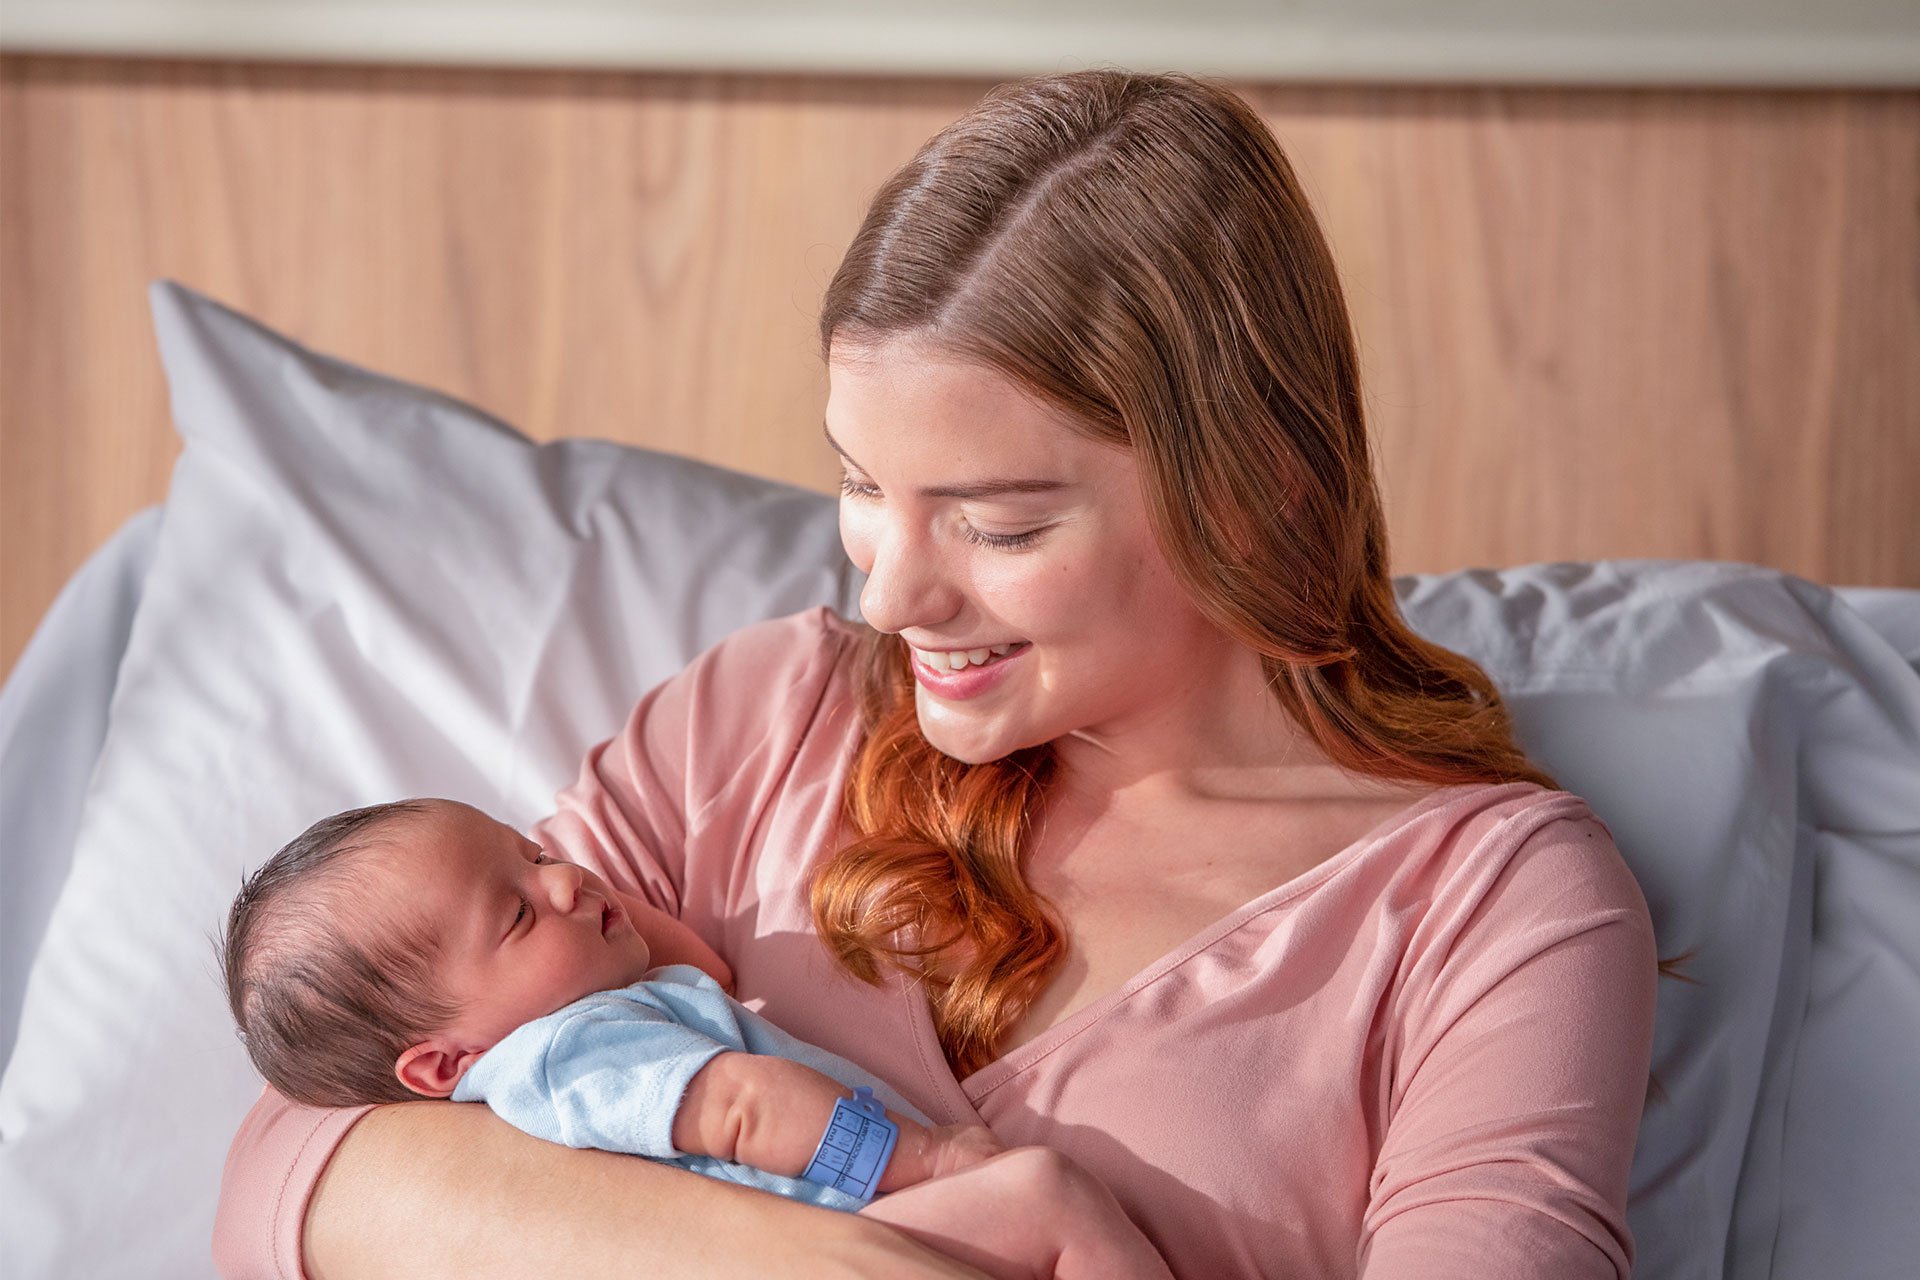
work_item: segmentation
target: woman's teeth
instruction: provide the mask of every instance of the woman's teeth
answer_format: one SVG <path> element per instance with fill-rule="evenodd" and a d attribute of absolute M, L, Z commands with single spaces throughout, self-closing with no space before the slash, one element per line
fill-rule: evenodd
<path fill-rule="evenodd" d="M 1006 656 L 1014 648 L 1020 647 L 1026 642 L 1001 644 L 979 649 L 948 651 L 929 651 L 913 648 L 912 652 L 916 659 L 934 670 L 961 670 L 971 666 L 985 665 L 994 658 Z"/>

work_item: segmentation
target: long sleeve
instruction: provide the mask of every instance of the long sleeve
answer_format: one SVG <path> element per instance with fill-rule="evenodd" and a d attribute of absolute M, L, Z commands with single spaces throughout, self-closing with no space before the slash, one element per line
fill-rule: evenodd
<path fill-rule="evenodd" d="M 1453 910 L 1433 912 L 1401 993 L 1405 1032 L 1394 1061 L 1393 1097 L 1385 1137 L 1372 1177 L 1357 1260 L 1364 1280 L 1626 1280 L 1634 1251 L 1625 1216 L 1628 1174 L 1646 1086 L 1654 1019 L 1655 944 L 1644 900 L 1600 821 L 1557 820 L 1538 829 L 1504 864 L 1476 870 L 1485 882 Z"/>

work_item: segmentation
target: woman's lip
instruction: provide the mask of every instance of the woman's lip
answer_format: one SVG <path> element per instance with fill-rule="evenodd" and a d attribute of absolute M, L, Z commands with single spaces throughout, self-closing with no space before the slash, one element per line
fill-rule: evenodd
<path fill-rule="evenodd" d="M 956 671 L 936 671 L 922 662 L 917 656 L 909 657 L 915 679 L 925 688 L 944 699 L 963 700 L 978 696 L 998 685 L 1031 647 L 1030 643 L 1023 642 L 1009 653 L 982 666 L 972 666 Z"/>

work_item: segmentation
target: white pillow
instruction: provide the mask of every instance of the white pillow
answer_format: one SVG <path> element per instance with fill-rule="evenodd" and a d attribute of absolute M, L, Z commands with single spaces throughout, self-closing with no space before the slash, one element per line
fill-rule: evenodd
<path fill-rule="evenodd" d="M 671 456 L 582 439 L 538 447 L 509 428 L 449 399 L 315 355 L 188 290 L 159 283 L 151 296 L 178 427 L 184 440 L 64 886 L 29 980 L 17 1046 L 0 1087 L 0 1276 L 205 1276 L 222 1156 L 260 1084 L 236 1041 L 222 998 L 213 941 L 244 872 L 316 818 L 339 808 L 424 792 L 465 798 L 518 825 L 545 815 L 589 744 L 616 731 L 638 696 L 722 636 L 751 622 L 821 604 L 849 609 L 856 579 L 839 548 L 834 502 L 818 494 Z"/>
<path fill-rule="evenodd" d="M 1480 660 L 1508 699 L 1526 750 L 1604 818 L 1649 901 L 1663 956 L 1698 947 L 1685 970 L 1699 985 L 1661 981 L 1653 1068 L 1667 1096 L 1649 1098 L 1634 1164 L 1630 1213 L 1640 1278 L 1895 1276 L 1920 1255 L 1916 1216 L 1893 1207 L 1920 1179 L 1920 1116 L 1911 1087 L 1920 1071 L 1920 849 L 1920 677 L 1882 636 L 1824 587 L 1755 566 L 1704 562 L 1617 562 L 1539 565 L 1401 581 L 1402 610 L 1424 635 Z M 1906 592 L 1904 615 L 1920 621 L 1920 592 Z"/>
<path fill-rule="evenodd" d="M 858 584 L 839 550 L 831 499 L 663 455 L 582 440 L 539 447 L 464 405 L 312 354 L 191 292 L 162 283 L 152 298 L 185 451 L 177 471 L 77 842 L 74 866 L 31 976 L 18 1047 L 0 1093 L 0 1274 L 203 1276 L 221 1158 L 258 1086 L 222 1007 L 211 939 L 243 872 L 323 812 L 409 793 L 458 794 L 520 824 L 542 815 L 587 745 L 614 730 L 640 692 L 738 625 L 825 602 L 852 616 Z M 1399 580 L 1407 616 L 1423 632 L 1484 662 L 1512 699 L 1527 747 L 1608 821 L 1649 896 L 1665 953 L 1697 945 L 1699 989 L 1664 982 L 1655 1062 L 1671 1100 L 1650 1106 L 1633 1184 L 1642 1278 L 1672 1276 L 1766 1275 L 1764 1253 L 1795 1219 L 1780 1160 L 1819 1109 L 1793 1090 L 1814 935 L 1810 888 L 1860 846 L 1876 851 L 1878 909 L 1914 905 L 1912 768 L 1920 679 L 1822 588 L 1748 567 L 1641 562 L 1540 566 Z M 1844 965 L 1864 954 L 1848 898 L 1821 901 Z M 1888 1126 L 1874 1141 L 1861 1181 L 1903 1176 Z M 1866 1008 L 1885 1016 L 1895 991 L 1868 982 Z"/>

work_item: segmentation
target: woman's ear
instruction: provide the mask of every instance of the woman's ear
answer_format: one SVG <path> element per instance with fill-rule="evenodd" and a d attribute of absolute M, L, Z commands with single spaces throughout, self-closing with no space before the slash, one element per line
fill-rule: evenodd
<path fill-rule="evenodd" d="M 394 1071 L 400 1082 L 412 1091 L 427 1097 L 444 1098 L 449 1097 L 467 1069 L 480 1054 L 472 1052 L 461 1052 L 432 1041 L 417 1043 L 403 1051 L 396 1060 Z"/>

